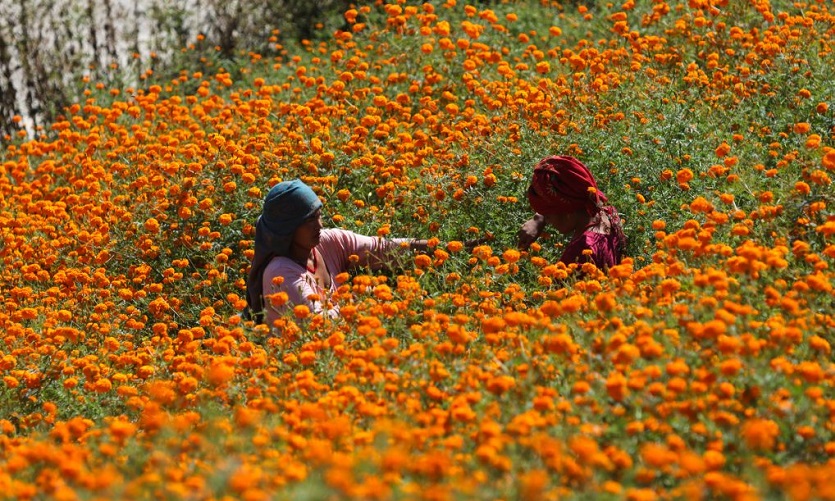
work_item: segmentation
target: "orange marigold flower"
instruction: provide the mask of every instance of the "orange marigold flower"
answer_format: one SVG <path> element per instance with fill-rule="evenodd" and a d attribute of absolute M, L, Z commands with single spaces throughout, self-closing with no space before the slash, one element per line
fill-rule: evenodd
<path fill-rule="evenodd" d="M 822 166 L 828 170 L 835 170 L 835 148 L 834 148 L 827 151 L 824 156 L 822 160 Z"/>
<path fill-rule="evenodd" d="M 550 481 L 550 476 L 547 471 L 540 469 L 536 469 L 523 473 L 519 478 L 520 490 L 522 499 L 543 499 L 547 487 Z"/>
<path fill-rule="evenodd" d="M 808 383 L 815 384 L 820 383 L 826 376 L 825 372 L 818 362 L 810 361 L 803 361 L 795 367 L 796 372 Z"/>
<path fill-rule="evenodd" d="M 301 305 L 296 305 L 293 309 L 293 313 L 296 318 L 300 319 L 304 319 L 310 316 L 311 312 L 308 306 L 303 304 L 299 304 Z"/>
<path fill-rule="evenodd" d="M 160 224 L 156 218 L 150 218 L 145 221 L 144 226 L 145 230 L 152 233 L 157 233 L 160 229 Z"/>
<path fill-rule="evenodd" d="M 714 450 L 707 450 L 703 455 L 704 466 L 709 470 L 712 471 L 720 469 L 724 466 L 726 462 L 726 458 L 721 452 Z"/>
<path fill-rule="evenodd" d="M 480 245 L 473 248 L 472 253 L 474 256 L 480 259 L 489 259 L 492 255 L 492 248 L 487 245 Z"/>
<path fill-rule="evenodd" d="M 502 375 L 490 379 L 486 385 L 488 391 L 496 395 L 500 395 L 508 391 L 516 385 L 516 381 L 514 377 L 507 375 Z"/>
<path fill-rule="evenodd" d="M 817 227 L 816 231 L 828 237 L 834 235 L 835 235 L 835 220 L 831 220 Z"/>
<path fill-rule="evenodd" d="M 797 134 L 804 134 L 809 132 L 811 128 L 810 124 L 807 122 L 799 122 L 793 125 L 793 132 Z"/>
<path fill-rule="evenodd" d="M 496 333 L 502 331 L 506 327 L 506 323 L 504 319 L 500 317 L 490 317 L 482 320 L 481 324 L 483 332 L 488 334 L 491 333 Z"/>
<path fill-rule="evenodd" d="M 109 392 L 112 388 L 112 383 L 109 379 L 105 378 L 100 378 L 94 383 L 92 389 L 97 393 L 104 393 Z"/>
<path fill-rule="evenodd" d="M 280 291 L 280 292 L 266 296 L 272 306 L 277 308 L 282 306 L 287 303 L 289 299 L 289 295 L 284 291 Z"/>
<path fill-rule="evenodd" d="M 518 250 L 512 249 L 508 249 L 501 255 L 504 261 L 511 264 L 518 262 L 522 254 Z"/>
<path fill-rule="evenodd" d="M 426 268 L 430 266 L 432 262 L 431 257 L 425 254 L 420 254 L 415 257 L 414 262 L 415 260 L 415 265 L 419 268 Z"/>
<path fill-rule="evenodd" d="M 461 251 L 464 247 L 463 243 L 459 241 L 451 241 L 447 243 L 446 248 L 449 252 L 454 253 Z"/>
<path fill-rule="evenodd" d="M 806 148 L 811 149 L 815 149 L 819 147 L 821 143 L 822 139 L 820 135 L 816 134 L 811 134 L 807 139 L 805 144 Z"/>
<path fill-rule="evenodd" d="M 178 384 L 178 390 L 183 393 L 189 393 L 194 391 L 198 388 L 199 384 L 198 380 L 192 376 L 187 376 L 180 380 Z"/>
<path fill-rule="evenodd" d="M 206 377 L 208 381 L 212 386 L 217 387 L 221 386 L 229 382 L 234 377 L 235 371 L 235 367 L 229 363 L 223 362 L 214 362 L 209 367 L 209 369 L 206 373 Z"/>
<path fill-rule="evenodd" d="M 576 352 L 578 348 L 571 336 L 568 334 L 564 333 L 551 336 L 544 336 L 541 342 L 544 350 L 549 353 L 566 354 L 572 354 Z"/>
<path fill-rule="evenodd" d="M 742 436 L 747 446 L 756 451 L 767 451 L 771 450 L 776 446 L 778 437 L 780 432 L 779 427 L 774 421 L 767 419 L 752 419 L 745 422 L 742 427 Z"/>
<path fill-rule="evenodd" d="M 128 438 L 132 436 L 136 431 L 137 428 L 135 424 L 119 419 L 112 421 L 109 427 L 110 434 L 117 442 L 122 443 Z"/>
<path fill-rule="evenodd" d="M 617 401 L 621 401 L 625 398 L 627 390 L 627 378 L 619 372 L 612 372 L 606 380 L 605 384 L 607 392 L 612 399 Z"/>
<path fill-rule="evenodd" d="M 305 350 L 299 353 L 298 360 L 304 365 L 310 365 L 314 363 L 316 358 L 316 353 L 311 350 Z"/>
<path fill-rule="evenodd" d="M 690 210 L 695 213 L 709 213 L 714 209 L 713 205 L 708 200 L 701 196 L 700 195 L 690 203 Z"/>
<path fill-rule="evenodd" d="M 817 335 L 809 337 L 808 342 L 809 346 L 814 350 L 822 353 L 829 354 L 831 351 L 831 346 L 829 342 L 824 338 Z"/>
<path fill-rule="evenodd" d="M 617 305 L 617 300 L 616 296 L 612 293 L 600 293 L 595 297 L 594 301 L 595 305 L 599 311 L 610 311 L 614 309 Z"/>
<path fill-rule="evenodd" d="M 660 469 L 670 464 L 676 460 L 676 454 L 668 449 L 665 445 L 650 442 L 645 444 L 641 447 L 640 453 L 643 460 L 646 464 L 656 469 Z"/>
<path fill-rule="evenodd" d="M 693 172 L 689 169 L 680 169 L 676 174 L 676 181 L 680 184 L 685 184 L 691 181 L 694 177 Z"/>

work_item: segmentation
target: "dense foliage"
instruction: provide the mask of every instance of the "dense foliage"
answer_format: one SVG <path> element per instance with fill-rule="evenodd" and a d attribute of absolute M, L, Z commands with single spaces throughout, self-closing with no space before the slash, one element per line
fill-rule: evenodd
<path fill-rule="evenodd" d="M 521 499 L 552 498 L 835 499 L 835 367 L 832 363 L 835 239 L 831 177 L 835 167 L 835 125 L 832 57 L 835 13 L 828 2 L 701 0 L 583 5 L 492 3 L 471 5 L 451 0 L 432 4 L 400 2 L 347 10 L 347 30 L 290 55 L 247 54 L 233 66 L 203 57 L 171 81 L 149 80 L 143 88 L 117 88 L 90 81 L 85 96 L 41 137 L 11 137 L 0 154 L 0 320 L 3 336 L 0 377 L 0 496 L 10 498 L 311 498 Z M 296 308 L 271 330 L 242 321 L 244 282 L 252 254 L 253 225 L 270 185 L 300 177 L 322 196 L 327 223 L 367 234 L 432 238 L 432 253 L 404 258 L 401 269 L 383 274 L 363 270 L 340 276 L 341 317 L 330 321 Z M 531 213 L 524 195 L 532 166 L 542 155 L 574 154 L 589 165 L 624 219 L 631 258 L 608 271 L 557 264 L 563 240 L 547 234 L 528 253 L 515 249 L 515 231 Z M 486 242 L 469 252 L 460 243 L 479 236 Z"/>

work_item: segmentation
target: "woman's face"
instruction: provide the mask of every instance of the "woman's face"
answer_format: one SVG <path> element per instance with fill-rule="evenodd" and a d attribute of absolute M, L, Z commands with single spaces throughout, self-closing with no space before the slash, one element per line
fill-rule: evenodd
<path fill-rule="evenodd" d="M 308 249 L 312 249 L 320 242 L 320 234 L 323 227 L 321 216 L 321 210 L 317 210 L 316 212 L 302 222 L 302 223 L 295 231 L 293 237 L 293 245 Z"/>
<path fill-rule="evenodd" d="M 578 213 L 558 213 L 543 216 L 546 222 L 562 234 L 567 235 L 574 232 L 578 223 Z"/>

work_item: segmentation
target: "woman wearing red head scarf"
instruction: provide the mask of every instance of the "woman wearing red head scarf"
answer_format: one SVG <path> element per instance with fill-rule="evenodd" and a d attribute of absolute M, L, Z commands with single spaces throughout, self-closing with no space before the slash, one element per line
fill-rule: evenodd
<path fill-rule="evenodd" d="M 562 234 L 572 236 L 560 259 L 565 264 L 592 262 L 600 269 L 604 270 L 621 262 L 626 242 L 617 211 L 609 204 L 606 196 L 599 188 L 589 169 L 577 159 L 569 156 L 551 156 L 543 159 L 536 165 L 527 195 L 535 216 L 522 225 L 518 235 L 520 248 L 527 249 L 541 234 L 546 224 L 553 226 Z"/>

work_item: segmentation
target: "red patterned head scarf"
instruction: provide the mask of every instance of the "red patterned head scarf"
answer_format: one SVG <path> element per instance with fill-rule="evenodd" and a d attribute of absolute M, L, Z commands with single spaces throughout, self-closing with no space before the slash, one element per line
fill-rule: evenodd
<path fill-rule="evenodd" d="M 575 158 L 568 156 L 551 156 L 543 159 L 536 165 L 528 192 L 528 199 L 533 210 L 539 214 L 546 215 L 562 213 L 585 212 L 591 215 L 595 214 L 606 204 L 608 200 L 604 193 L 598 189 L 597 184 L 589 169 L 581 162 Z"/>

